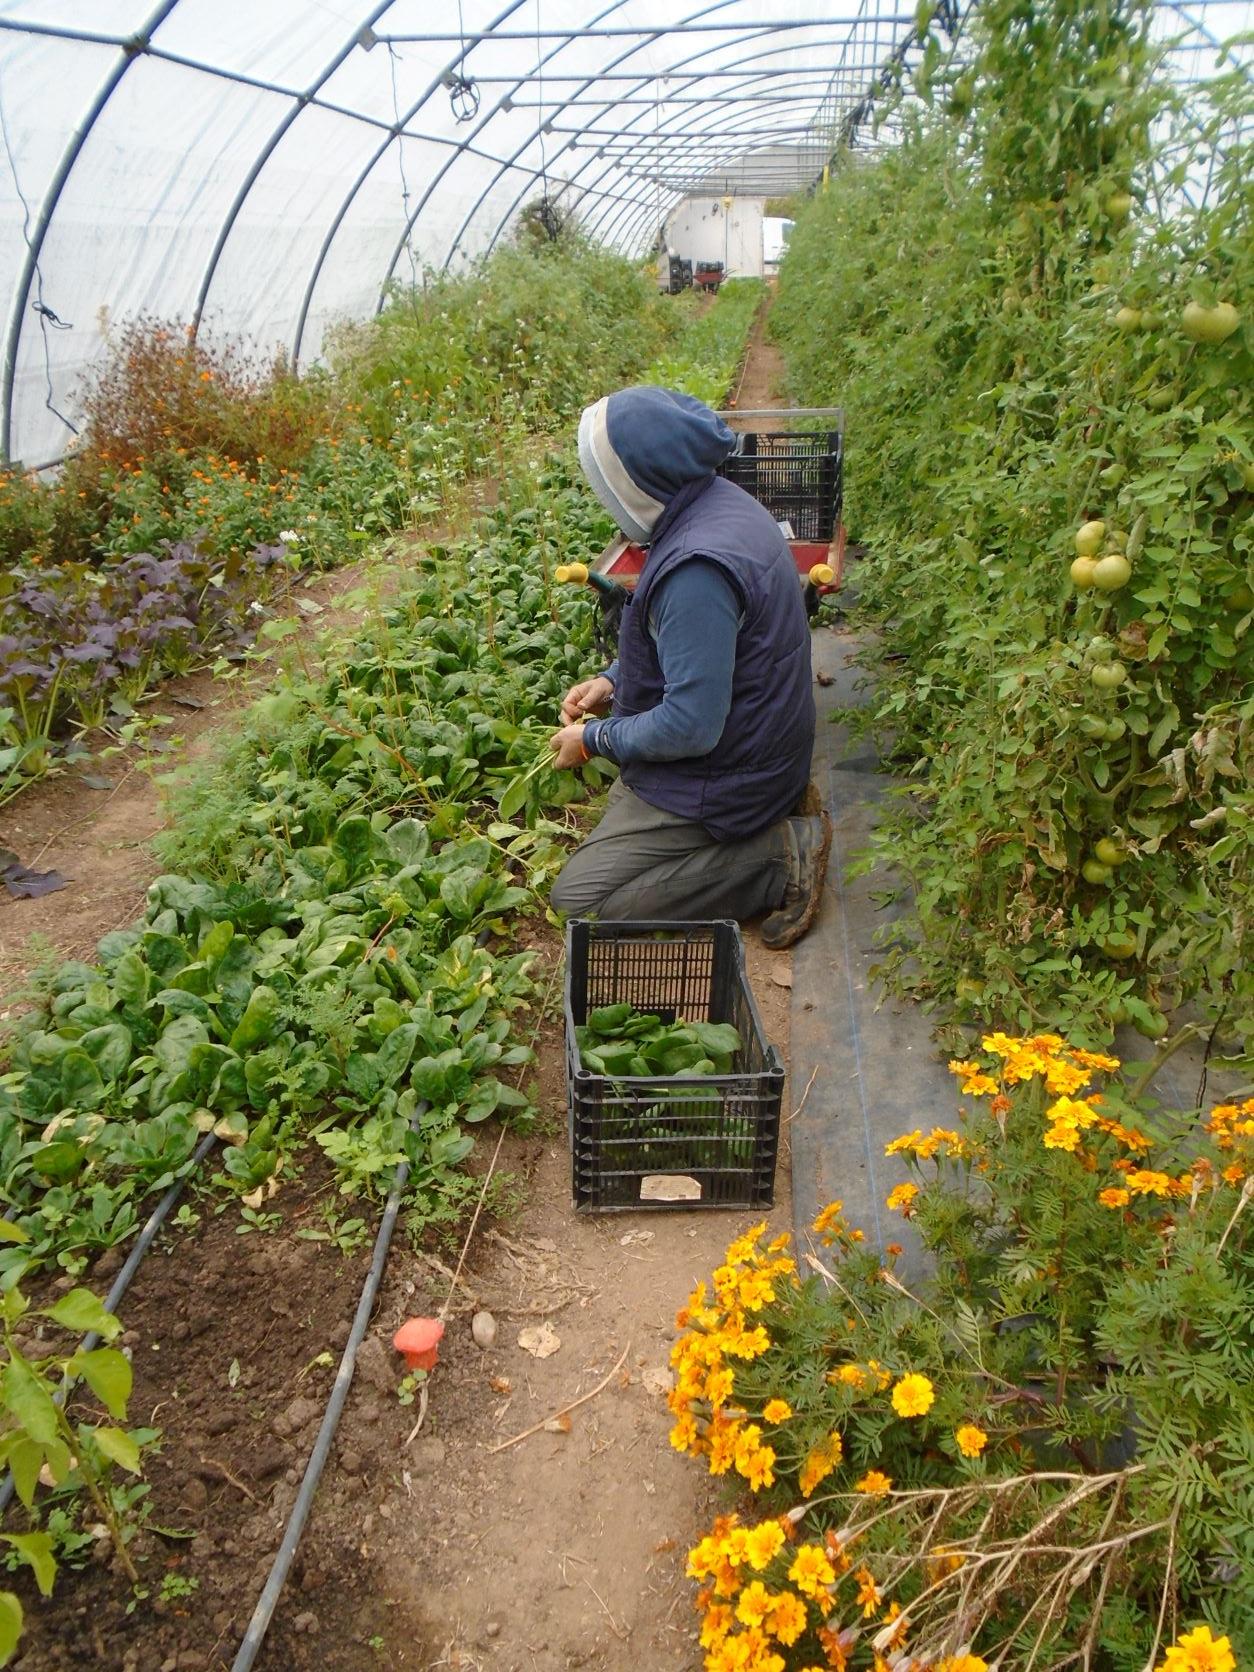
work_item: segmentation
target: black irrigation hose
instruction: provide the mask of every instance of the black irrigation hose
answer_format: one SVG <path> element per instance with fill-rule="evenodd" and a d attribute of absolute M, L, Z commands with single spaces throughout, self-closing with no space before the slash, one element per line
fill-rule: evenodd
<path fill-rule="evenodd" d="M 113 1314 L 126 1292 L 138 1268 L 183 1190 L 188 1179 L 219 1141 L 211 1131 L 203 1137 L 192 1156 L 192 1165 L 187 1174 L 172 1184 L 163 1195 L 147 1221 L 103 1302 L 105 1309 Z M 8 1473 L 0 1487 L 0 1516 L 6 1511 L 13 1498 L 15 1488 L 12 1474 Z M 78 1351 L 89 1351 L 97 1346 L 101 1338 L 98 1332 L 91 1331 L 82 1339 Z M 58 1396 L 64 1400 L 70 1390 L 67 1386 Z"/>
<path fill-rule="evenodd" d="M 350 1336 L 344 1350 L 334 1385 L 284 1535 L 232 1668 L 232 1672 L 249 1672 L 261 1647 L 299 1544 L 352 1382 L 357 1352 L 368 1326 L 381 1282 L 401 1201 L 410 1170 L 407 1158 L 398 1164 L 376 1239 L 371 1267 L 359 1299 Z M 410 1133 L 416 1132 L 420 1118 L 428 1111 L 428 1102 L 420 1102 L 410 1123 Z"/>

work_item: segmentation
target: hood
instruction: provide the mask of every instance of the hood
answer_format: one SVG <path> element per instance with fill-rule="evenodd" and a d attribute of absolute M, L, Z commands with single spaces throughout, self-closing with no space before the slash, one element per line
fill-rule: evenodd
<path fill-rule="evenodd" d="M 647 543 L 669 500 L 687 483 L 711 475 L 733 450 L 736 437 L 712 410 L 691 396 L 650 386 L 637 386 L 616 392 L 583 410 L 577 438 L 580 464 L 591 489 L 625 535 L 639 543 Z"/>

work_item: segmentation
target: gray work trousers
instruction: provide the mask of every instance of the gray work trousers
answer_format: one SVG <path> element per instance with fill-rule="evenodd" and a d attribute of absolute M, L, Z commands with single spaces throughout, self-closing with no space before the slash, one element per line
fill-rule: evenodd
<path fill-rule="evenodd" d="M 603 819 L 570 858 L 553 885 L 550 898 L 554 908 L 572 916 L 588 916 L 610 921 L 730 918 L 746 919 L 780 907 L 793 874 L 795 853 L 786 818 L 746 841 L 716 841 L 698 824 L 649 805 L 619 780 L 611 787 Z"/>

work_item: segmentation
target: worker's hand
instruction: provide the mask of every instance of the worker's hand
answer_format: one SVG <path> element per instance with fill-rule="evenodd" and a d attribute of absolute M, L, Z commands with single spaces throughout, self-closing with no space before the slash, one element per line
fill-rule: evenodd
<path fill-rule="evenodd" d="M 555 755 L 554 766 L 559 769 L 575 768 L 585 763 L 585 752 L 582 723 L 565 725 L 549 739 L 549 745 Z"/>
<path fill-rule="evenodd" d="M 561 718 L 567 726 L 583 716 L 607 713 L 611 704 L 614 688 L 610 680 L 602 675 L 574 685 L 568 692 L 561 705 Z"/>

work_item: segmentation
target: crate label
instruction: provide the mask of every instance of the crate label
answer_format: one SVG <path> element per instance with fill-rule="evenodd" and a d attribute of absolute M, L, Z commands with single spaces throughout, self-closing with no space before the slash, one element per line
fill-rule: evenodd
<path fill-rule="evenodd" d="M 645 1175 L 641 1182 L 640 1197 L 641 1201 L 676 1201 L 701 1200 L 702 1188 L 699 1182 L 689 1175 Z"/>

